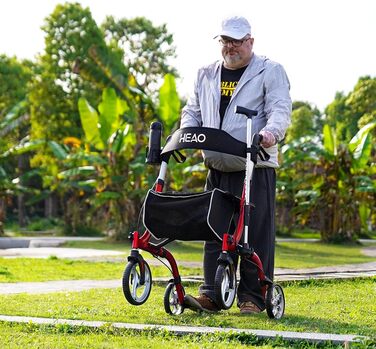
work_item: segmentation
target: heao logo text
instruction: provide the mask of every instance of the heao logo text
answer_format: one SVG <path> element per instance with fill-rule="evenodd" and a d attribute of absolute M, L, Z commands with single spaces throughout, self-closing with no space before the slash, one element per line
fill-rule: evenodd
<path fill-rule="evenodd" d="M 206 135 L 204 134 L 189 133 L 185 133 L 180 135 L 179 143 L 183 143 L 181 142 L 188 143 L 193 142 L 197 143 L 201 143 L 205 142 L 206 139 Z"/>

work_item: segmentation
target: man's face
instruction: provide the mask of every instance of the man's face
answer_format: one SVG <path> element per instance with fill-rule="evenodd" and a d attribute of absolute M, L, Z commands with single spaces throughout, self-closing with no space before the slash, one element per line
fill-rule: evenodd
<path fill-rule="evenodd" d="M 247 65 L 250 61 L 253 53 L 252 52 L 254 39 L 247 35 L 243 39 L 237 40 L 225 36 L 221 36 L 220 41 L 222 48 L 222 55 L 224 59 L 224 66 L 229 69 L 238 69 Z"/>

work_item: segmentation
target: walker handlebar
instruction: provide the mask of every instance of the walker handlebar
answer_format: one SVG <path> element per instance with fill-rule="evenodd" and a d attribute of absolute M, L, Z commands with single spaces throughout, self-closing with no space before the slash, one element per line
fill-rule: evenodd
<path fill-rule="evenodd" d="M 204 127 L 190 127 L 179 129 L 169 136 L 165 145 L 161 150 L 160 145 L 161 125 L 152 125 L 151 130 L 151 136 L 153 131 L 156 135 L 156 140 L 151 142 L 149 145 L 148 157 L 146 162 L 150 164 L 155 164 L 159 163 L 163 160 L 168 162 L 170 156 L 183 149 L 194 149 L 209 150 L 242 157 L 246 157 L 246 154 L 249 150 L 246 144 L 234 138 L 222 130 Z M 255 110 L 253 110 L 240 106 L 235 106 L 235 113 L 244 115 L 248 119 L 247 123 L 251 123 L 251 118 L 259 113 Z M 269 157 L 260 146 L 262 139 L 262 135 L 256 133 L 253 138 L 252 146 L 257 148 L 256 155 L 264 152 L 265 158 Z"/>
<path fill-rule="evenodd" d="M 234 138 L 226 132 L 222 130 L 204 127 L 189 127 L 185 128 L 179 129 L 171 135 L 163 148 L 161 154 L 163 160 L 174 152 L 174 151 L 186 149 L 192 149 L 209 150 L 242 157 L 246 157 L 246 143 L 240 141 Z"/>

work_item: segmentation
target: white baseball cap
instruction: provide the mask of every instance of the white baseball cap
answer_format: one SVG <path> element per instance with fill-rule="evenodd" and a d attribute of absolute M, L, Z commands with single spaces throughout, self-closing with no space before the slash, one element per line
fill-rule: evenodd
<path fill-rule="evenodd" d="M 221 32 L 214 37 L 215 38 L 219 36 L 226 36 L 234 39 L 239 40 L 243 38 L 248 34 L 251 34 L 251 27 L 247 19 L 243 17 L 239 16 L 234 16 L 226 18 L 222 21 L 222 23 Z"/>

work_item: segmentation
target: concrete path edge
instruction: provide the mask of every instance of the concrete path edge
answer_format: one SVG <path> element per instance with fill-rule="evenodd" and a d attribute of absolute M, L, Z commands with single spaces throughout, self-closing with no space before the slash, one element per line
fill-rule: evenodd
<path fill-rule="evenodd" d="M 40 325 L 68 325 L 78 327 L 82 327 L 99 328 L 106 325 L 110 325 L 116 328 L 140 331 L 151 330 L 165 330 L 179 335 L 200 334 L 223 333 L 244 333 L 255 336 L 261 339 L 271 339 L 282 338 L 288 341 L 328 342 L 339 344 L 358 342 L 369 339 L 369 337 L 347 334 L 313 333 L 282 331 L 259 330 L 253 329 L 245 329 L 210 327 L 180 326 L 141 324 L 99 321 L 91 321 L 34 317 L 12 316 L 0 315 L 0 321 L 12 323 L 32 323 Z"/>

